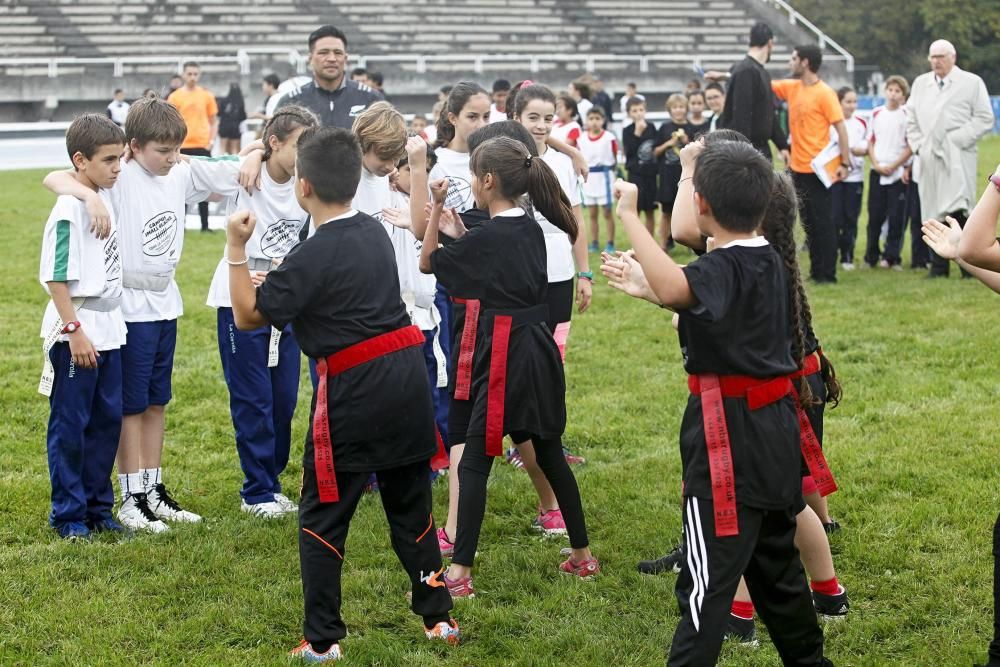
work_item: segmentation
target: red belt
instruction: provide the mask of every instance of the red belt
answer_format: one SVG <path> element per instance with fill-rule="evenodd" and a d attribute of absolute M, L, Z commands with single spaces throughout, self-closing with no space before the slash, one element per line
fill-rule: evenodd
<path fill-rule="evenodd" d="M 704 429 L 708 453 L 715 521 L 715 533 L 718 538 L 739 535 L 736 505 L 734 472 L 723 398 L 744 398 L 752 411 L 772 403 L 793 392 L 791 380 L 786 376 L 768 380 L 746 376 L 719 376 L 715 374 L 701 374 L 688 376 L 688 386 L 692 394 L 701 396 Z"/>
<path fill-rule="evenodd" d="M 805 411 L 798 400 L 798 393 L 793 388 L 801 434 L 801 448 L 804 459 L 811 475 L 816 483 L 821 496 L 826 496 L 835 492 L 838 488 L 823 453 L 821 446 Z M 804 359 L 802 368 L 791 375 L 793 379 L 809 376 L 821 372 L 821 350 L 808 356 Z"/>
<path fill-rule="evenodd" d="M 327 391 L 327 378 L 338 375 L 350 369 L 378 358 L 406 348 L 423 345 L 425 341 L 424 335 L 417 326 L 408 326 L 367 339 L 317 361 L 318 383 L 316 393 L 317 398 L 313 421 L 314 459 L 320 503 L 338 502 L 339 498 L 334 466 L 333 451 L 329 422 Z"/>
<path fill-rule="evenodd" d="M 475 349 L 476 336 L 481 303 L 476 299 L 464 299 L 452 297 L 452 302 L 461 305 L 465 305 L 466 309 L 464 325 L 460 340 L 459 354 L 456 369 L 456 380 L 454 398 L 458 400 L 470 400 L 470 395 L 472 372 L 472 366 Z"/>

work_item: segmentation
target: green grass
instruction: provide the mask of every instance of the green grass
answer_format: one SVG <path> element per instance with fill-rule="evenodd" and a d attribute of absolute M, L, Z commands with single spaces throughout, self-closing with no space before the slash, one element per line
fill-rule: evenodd
<path fill-rule="evenodd" d="M 41 172 L 0 173 L 5 200 L 0 223 L 7 236 L 0 306 L 0 403 L 6 416 L 0 424 L 0 664 L 285 664 L 285 653 L 301 637 L 301 597 L 294 521 L 262 524 L 239 512 L 239 470 L 216 343 L 214 312 L 202 304 L 223 243 L 222 235 L 189 234 L 178 277 L 184 296 L 165 455 L 166 478 L 177 497 L 207 518 L 203 524 L 121 542 L 63 544 L 46 524 L 49 488 L 45 453 L 46 401 L 35 392 L 42 359 L 37 331 L 46 298 L 36 280 L 41 230 L 53 198 L 39 186 Z M 925 281 L 921 272 L 858 271 L 840 275 L 840 285 L 809 288 L 818 332 L 844 383 L 845 400 L 826 420 L 826 450 L 841 487 L 830 505 L 845 529 L 833 542 L 838 573 L 851 592 L 850 619 L 827 630 L 827 653 L 838 665 L 965 664 L 984 655 L 991 628 L 991 529 L 998 504 L 995 423 L 1000 392 L 994 343 L 1000 322 L 998 297 L 973 281 Z M 407 582 L 389 546 L 386 524 L 376 496 L 362 501 L 348 542 L 343 612 L 351 634 L 344 644 L 349 664 L 508 664 L 661 665 L 678 617 L 671 575 L 644 578 L 635 571 L 636 560 L 661 554 L 679 537 L 677 436 L 686 390 L 678 346 L 666 313 L 613 292 L 599 278 L 591 312 L 575 319 L 567 366 L 570 421 L 565 440 L 589 462 L 578 471 L 595 552 L 602 560 L 603 575 L 591 583 L 578 582 L 557 574 L 559 542 L 542 541 L 528 528 L 535 502 L 527 476 L 505 465 L 495 466 L 476 575 L 477 599 L 456 604 L 465 639 L 457 650 L 428 644 L 403 598 Z M 283 480 L 296 496 L 308 403 L 308 381 L 304 381 L 295 427 L 292 462 Z M 742 666 L 778 664 L 768 641 L 756 653 L 726 646 L 722 664 Z M 981 183 L 1000 159 L 1000 137 L 981 143 Z M 438 517 L 444 514 L 446 481 L 436 485 Z"/>

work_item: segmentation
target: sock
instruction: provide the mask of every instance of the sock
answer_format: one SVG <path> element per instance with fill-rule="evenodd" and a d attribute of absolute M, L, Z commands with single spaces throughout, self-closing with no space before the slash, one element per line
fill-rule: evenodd
<path fill-rule="evenodd" d="M 754 616 L 754 606 L 751 600 L 746 602 L 742 601 L 734 600 L 731 607 L 731 614 L 739 618 L 747 620 L 752 620 Z"/>
<path fill-rule="evenodd" d="M 841 592 L 838 580 L 835 575 L 832 579 L 825 581 L 818 581 L 814 580 L 810 583 L 810 587 L 814 592 L 829 596 L 835 596 Z"/>
<path fill-rule="evenodd" d="M 158 468 L 144 468 L 139 470 L 142 476 L 142 482 L 147 493 L 153 489 L 161 480 L 161 468 L 157 467 Z"/>
<path fill-rule="evenodd" d="M 144 493 L 145 489 L 142 482 L 142 475 L 141 472 L 118 474 L 121 496 L 123 501 L 133 494 L 140 493 Z"/>

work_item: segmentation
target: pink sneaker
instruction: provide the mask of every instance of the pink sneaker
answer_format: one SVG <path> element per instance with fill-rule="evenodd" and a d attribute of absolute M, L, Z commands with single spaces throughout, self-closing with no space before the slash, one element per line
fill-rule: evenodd
<path fill-rule="evenodd" d="M 460 641 L 460 631 L 457 623 L 453 618 L 448 621 L 442 621 L 438 623 L 432 628 L 425 628 L 425 634 L 428 639 L 444 641 L 453 646 L 457 646 Z"/>
<path fill-rule="evenodd" d="M 570 452 L 567 448 L 563 447 L 563 451 L 566 462 L 570 465 L 580 465 L 586 463 L 586 459 L 584 457 L 576 455 Z"/>
<path fill-rule="evenodd" d="M 592 577 L 600 572 L 600 567 L 597 559 L 592 557 L 578 563 L 574 563 L 571 557 L 559 565 L 560 570 L 565 573 L 578 576 L 585 580 L 590 580 Z"/>
<path fill-rule="evenodd" d="M 437 530 L 437 537 L 442 558 L 443 557 L 451 557 L 454 552 L 454 543 L 448 540 L 446 529 L 442 527 Z"/>
<path fill-rule="evenodd" d="M 454 598 L 474 598 L 475 594 L 472 582 L 471 576 L 464 577 L 454 580 L 451 579 L 445 574 L 443 578 L 450 594 Z"/>
<path fill-rule="evenodd" d="M 547 537 L 566 535 L 566 528 L 560 508 L 544 512 L 540 511 L 533 521 L 533 528 L 543 533 Z"/>

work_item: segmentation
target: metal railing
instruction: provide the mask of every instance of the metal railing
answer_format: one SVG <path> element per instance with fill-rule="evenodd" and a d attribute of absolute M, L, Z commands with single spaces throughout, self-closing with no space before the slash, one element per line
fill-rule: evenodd
<path fill-rule="evenodd" d="M 839 54 L 828 59 L 838 59 L 846 61 L 846 68 L 849 73 L 853 73 L 855 65 L 854 58 L 848 51 L 793 8 L 784 0 L 759 0 L 766 4 L 774 6 L 788 14 L 790 25 L 801 24 L 817 36 L 821 50 L 830 47 Z"/>

